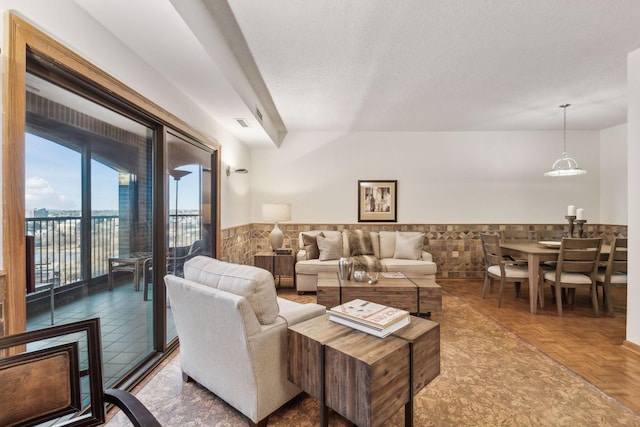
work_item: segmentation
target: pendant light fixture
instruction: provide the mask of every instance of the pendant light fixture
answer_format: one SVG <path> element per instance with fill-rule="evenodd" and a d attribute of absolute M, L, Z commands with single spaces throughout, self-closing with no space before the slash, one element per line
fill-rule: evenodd
<path fill-rule="evenodd" d="M 568 176 L 583 175 L 587 173 L 585 169 L 580 168 L 577 163 L 573 158 L 567 156 L 566 149 L 566 110 L 571 104 L 565 104 L 558 106 L 564 110 L 563 137 L 563 151 L 561 157 L 555 161 L 551 169 L 543 174 L 546 176 Z"/>

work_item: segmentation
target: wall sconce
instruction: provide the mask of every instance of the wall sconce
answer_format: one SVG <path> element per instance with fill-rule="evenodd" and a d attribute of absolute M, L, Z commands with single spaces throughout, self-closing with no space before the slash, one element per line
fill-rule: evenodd
<path fill-rule="evenodd" d="M 244 168 L 236 168 L 232 170 L 230 166 L 228 166 L 226 170 L 226 176 L 230 176 L 232 171 L 235 173 L 242 174 L 246 174 L 248 173 L 248 169 Z"/>

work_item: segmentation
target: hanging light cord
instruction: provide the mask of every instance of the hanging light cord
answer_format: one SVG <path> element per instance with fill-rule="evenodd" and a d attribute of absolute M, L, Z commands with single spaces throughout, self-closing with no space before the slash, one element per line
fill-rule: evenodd
<path fill-rule="evenodd" d="M 560 105 L 560 108 L 563 108 L 564 112 L 563 131 L 563 154 L 567 153 L 566 152 L 566 108 L 570 106 L 572 104 L 563 104 L 565 105 Z"/>

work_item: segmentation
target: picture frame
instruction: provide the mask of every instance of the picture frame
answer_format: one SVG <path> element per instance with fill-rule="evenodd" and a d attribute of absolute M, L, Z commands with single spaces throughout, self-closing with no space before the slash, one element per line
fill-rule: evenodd
<path fill-rule="evenodd" d="M 358 222 L 397 222 L 397 180 L 358 180 Z"/>

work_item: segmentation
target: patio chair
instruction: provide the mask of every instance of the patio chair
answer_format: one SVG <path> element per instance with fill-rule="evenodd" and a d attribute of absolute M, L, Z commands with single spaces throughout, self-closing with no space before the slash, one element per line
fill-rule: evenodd
<path fill-rule="evenodd" d="M 167 257 L 167 274 L 173 274 L 182 277 L 183 275 L 183 270 L 185 262 L 193 258 L 198 255 L 205 255 L 206 249 L 206 243 L 204 239 L 194 241 L 190 246 L 180 247 L 173 247 L 169 249 L 169 253 Z"/>

